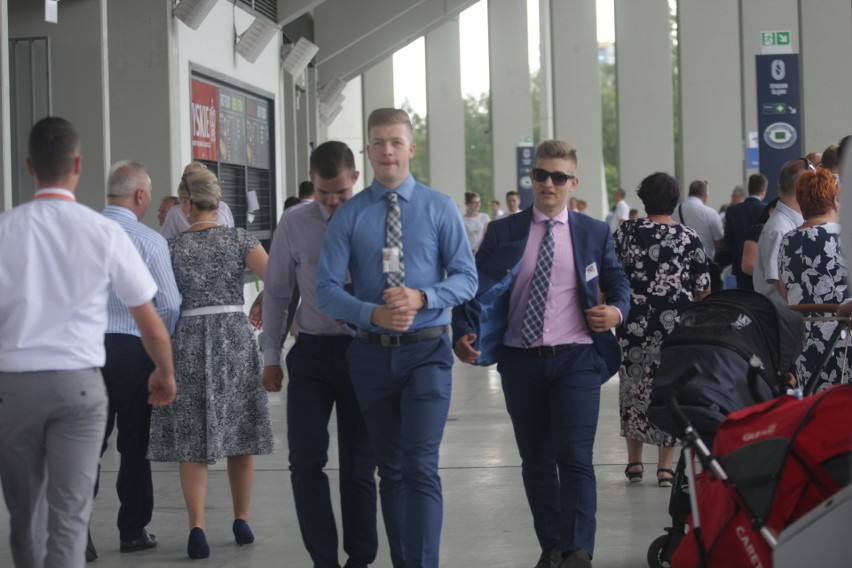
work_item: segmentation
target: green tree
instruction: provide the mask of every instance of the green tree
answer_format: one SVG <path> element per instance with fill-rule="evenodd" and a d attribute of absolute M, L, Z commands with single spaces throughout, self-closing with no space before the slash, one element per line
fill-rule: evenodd
<path fill-rule="evenodd" d="M 478 98 L 470 95 L 466 96 L 464 100 L 466 182 L 466 190 L 479 194 L 483 204 L 482 211 L 489 211 L 488 206 L 494 197 L 493 190 L 492 151 L 490 106 L 490 97 L 488 93 L 483 93 Z"/>
<path fill-rule="evenodd" d="M 616 91 L 616 80 L 615 65 L 604 63 L 599 66 L 602 114 L 602 135 L 604 167 L 606 186 L 609 202 L 614 204 L 613 195 L 620 185 L 618 146 L 618 121 Z"/>
<path fill-rule="evenodd" d="M 413 140 L 416 146 L 416 152 L 410 163 L 410 170 L 415 179 L 424 184 L 429 185 L 430 181 L 429 170 L 428 128 L 425 116 L 421 116 L 412 107 L 409 100 L 406 98 L 400 107 L 409 114 L 412 123 L 413 133 Z"/>

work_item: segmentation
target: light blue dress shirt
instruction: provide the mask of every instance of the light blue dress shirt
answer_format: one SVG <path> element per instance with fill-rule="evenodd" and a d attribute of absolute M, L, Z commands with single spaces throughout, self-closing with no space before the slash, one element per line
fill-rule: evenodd
<path fill-rule="evenodd" d="M 139 253 L 157 285 L 157 290 L 153 303 L 170 334 L 172 334 L 179 316 L 182 299 L 176 284 L 166 239 L 156 231 L 139 222 L 134 213 L 125 207 L 109 205 L 103 211 L 104 216 L 118 223 L 127 234 Z M 140 336 L 140 332 L 128 309 L 119 299 L 111 287 L 108 302 L 108 322 L 106 333 L 119 333 Z"/>
<path fill-rule="evenodd" d="M 449 324 L 451 315 L 447 310 L 472 298 L 477 290 L 477 273 L 460 212 L 451 198 L 417 182 L 410 176 L 397 190 L 403 236 L 403 253 L 406 287 L 421 290 L 427 294 L 427 306 L 418 312 L 410 330 Z M 318 308 L 331 316 L 371 331 L 388 333 L 371 323 L 372 312 L 382 301 L 387 278 L 382 270 L 382 251 L 385 246 L 388 200 L 383 196 L 388 190 L 377 181 L 341 206 L 331 219 L 324 240 L 316 277 L 316 300 Z M 354 295 L 345 290 L 347 271 L 351 273 Z"/>

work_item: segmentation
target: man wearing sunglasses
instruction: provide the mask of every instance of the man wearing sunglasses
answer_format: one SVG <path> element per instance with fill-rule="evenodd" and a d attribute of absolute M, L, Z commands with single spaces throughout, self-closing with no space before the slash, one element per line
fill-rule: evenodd
<path fill-rule="evenodd" d="M 601 385 L 617 371 L 621 355 L 612 329 L 628 315 L 630 290 L 606 223 L 567 210 L 569 195 L 578 187 L 576 150 L 564 141 L 548 140 L 537 146 L 535 167 L 531 172 L 534 206 L 490 224 L 476 257 L 479 282 L 477 297 L 453 310 L 454 352 L 464 362 L 487 366 L 496 361 L 521 458 L 524 485 L 542 552 L 534 568 L 589 568 L 594 550 L 596 502 L 596 486 L 592 455 L 598 417 Z M 599 304 L 599 290 L 605 302 Z"/>

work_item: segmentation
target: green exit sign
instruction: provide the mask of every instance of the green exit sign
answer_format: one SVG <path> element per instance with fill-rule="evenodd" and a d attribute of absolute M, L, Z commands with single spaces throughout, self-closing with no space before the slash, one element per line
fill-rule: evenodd
<path fill-rule="evenodd" d="M 769 46 L 791 46 L 791 31 L 766 31 L 761 33 L 762 46 L 766 47 Z"/>

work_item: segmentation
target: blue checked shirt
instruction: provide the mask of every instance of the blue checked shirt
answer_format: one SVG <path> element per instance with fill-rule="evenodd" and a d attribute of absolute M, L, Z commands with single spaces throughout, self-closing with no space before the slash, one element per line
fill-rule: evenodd
<path fill-rule="evenodd" d="M 118 223 L 129 236 L 155 281 L 157 286 L 157 292 L 153 300 L 154 306 L 162 319 L 170 334 L 172 334 L 179 316 L 182 299 L 176 284 L 171 262 L 167 241 L 157 232 L 138 221 L 135 214 L 127 208 L 109 205 L 103 211 L 104 216 Z M 106 333 L 116 333 L 140 336 L 140 332 L 127 308 L 119 299 L 111 287 L 108 302 L 108 322 Z"/>
<path fill-rule="evenodd" d="M 406 287 L 425 291 L 429 303 L 418 312 L 410 329 L 415 330 L 450 323 L 449 309 L 471 299 L 477 290 L 477 273 L 460 212 L 451 198 L 417 182 L 410 176 L 397 190 L 401 217 Z M 372 185 L 342 205 L 330 220 L 324 239 L 316 275 L 316 306 L 333 318 L 342 320 L 371 331 L 388 332 L 371 324 L 372 311 L 381 303 L 386 281 L 382 268 L 382 250 L 385 245 L 388 201 L 383 195 L 389 190 L 374 180 Z M 354 295 L 344 290 L 348 270 L 351 274 Z"/>

